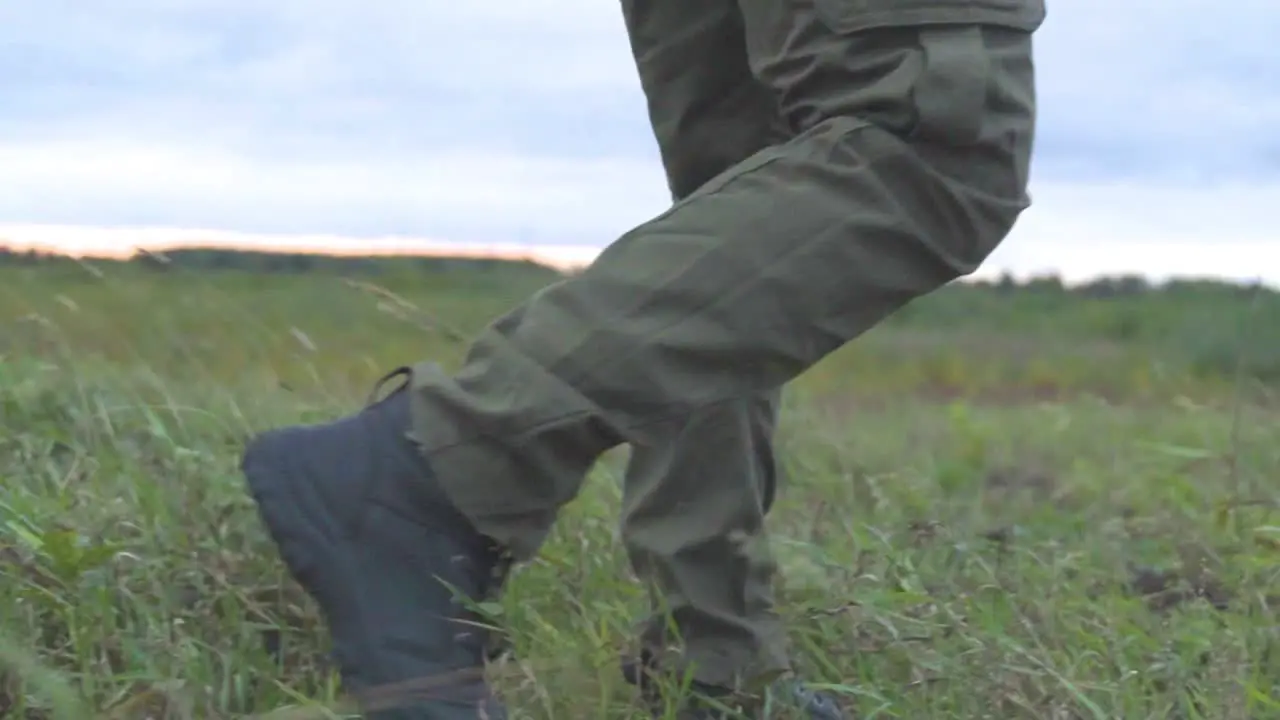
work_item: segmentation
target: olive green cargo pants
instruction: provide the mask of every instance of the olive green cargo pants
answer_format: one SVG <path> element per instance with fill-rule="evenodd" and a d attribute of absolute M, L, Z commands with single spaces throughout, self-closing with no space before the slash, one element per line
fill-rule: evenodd
<path fill-rule="evenodd" d="M 772 606 L 772 565 L 761 525 L 775 490 L 771 438 L 780 387 L 908 302 L 976 269 L 1004 238 L 1028 202 L 1026 190 L 1036 120 L 1031 34 L 1045 18 L 1041 0 L 623 0 L 624 14 L 675 202 L 670 210 L 619 238 L 585 272 L 547 288 L 495 323 L 473 343 L 463 367 L 450 378 L 421 363 L 413 377 L 414 434 L 453 499 L 482 532 L 507 546 L 518 561 L 535 555 L 561 507 L 577 495 L 587 471 L 604 451 L 627 442 L 633 449 L 624 489 L 623 536 L 633 563 L 679 632 L 669 639 L 655 620 L 645 641 L 706 683 L 728 685 L 787 668 L 784 638 Z"/>

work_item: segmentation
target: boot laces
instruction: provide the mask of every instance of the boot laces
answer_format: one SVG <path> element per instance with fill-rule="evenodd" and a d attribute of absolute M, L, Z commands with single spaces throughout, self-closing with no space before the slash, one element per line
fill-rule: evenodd
<path fill-rule="evenodd" d="M 493 540 L 488 550 L 491 556 L 487 560 L 491 567 L 482 590 L 483 599 L 491 601 L 498 599 L 516 561 L 509 550 Z M 378 406 L 410 388 L 413 374 L 412 368 L 408 366 L 400 366 L 387 373 L 375 382 L 366 402 L 366 408 L 372 408 Z M 510 652 L 510 646 L 503 633 L 484 633 L 486 636 L 486 654 L 492 662 Z M 394 381 L 397 385 L 389 392 L 382 396 L 383 389 Z"/>

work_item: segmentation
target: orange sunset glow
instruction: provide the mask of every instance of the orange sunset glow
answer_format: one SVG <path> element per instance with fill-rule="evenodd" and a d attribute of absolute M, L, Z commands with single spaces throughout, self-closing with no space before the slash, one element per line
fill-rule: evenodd
<path fill-rule="evenodd" d="M 534 261 L 563 270 L 580 268 L 590 263 L 600 251 L 595 247 L 567 245 L 524 245 L 517 243 L 458 243 L 425 238 L 391 236 L 358 238 L 319 234 L 301 235 L 254 234 L 228 231 L 173 228 L 105 228 L 62 225 L 0 224 L 0 245 L 19 252 L 31 250 L 82 257 L 125 258 L 140 250 L 159 252 L 179 248 L 202 247 L 274 252 L 296 252 L 348 256 L 381 256 L 404 255 L 432 257 L 453 257 Z"/>

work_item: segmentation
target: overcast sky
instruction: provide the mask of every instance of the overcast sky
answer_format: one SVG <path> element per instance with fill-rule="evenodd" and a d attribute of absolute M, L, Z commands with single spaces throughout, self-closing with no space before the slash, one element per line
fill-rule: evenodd
<path fill-rule="evenodd" d="M 362 4 L 348 0 L 23 0 L 0 3 L 0 223 L 217 229 L 240 232 L 422 237 L 461 242 L 521 242 L 599 246 L 668 205 L 668 198 L 616 3 L 600 0 L 379 0 Z M 1050 0 L 1048 21 L 1038 36 L 1041 123 L 1033 183 L 1035 205 L 989 267 L 1056 268 L 1071 274 L 1116 270 L 1280 277 L 1280 241 L 1272 215 L 1280 203 L 1280 3 L 1273 0 Z"/>

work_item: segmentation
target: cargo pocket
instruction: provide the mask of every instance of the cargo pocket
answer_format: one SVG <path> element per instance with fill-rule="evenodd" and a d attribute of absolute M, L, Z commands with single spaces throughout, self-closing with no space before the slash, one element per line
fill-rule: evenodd
<path fill-rule="evenodd" d="M 907 85 L 897 91 L 909 93 L 900 99 L 909 109 L 912 121 L 908 127 L 897 126 L 901 137 L 957 147 L 973 146 L 983 140 L 997 67 L 987 46 L 986 32 L 1009 32 L 1020 19 L 1027 20 L 1030 8 L 1043 7 L 1041 0 L 811 0 L 818 20 L 831 33 L 848 39 L 870 56 L 870 49 L 887 44 L 909 49 L 916 57 Z"/>
<path fill-rule="evenodd" d="M 910 101 L 916 121 L 909 137 L 964 146 L 980 141 L 986 121 L 988 98 L 997 74 L 984 32 L 1034 32 L 1044 21 L 1044 0 L 812 0 L 815 18 L 836 36 L 860 37 L 864 45 L 878 45 L 871 38 L 879 32 L 914 33 L 921 56 L 918 77 L 913 78 Z"/>

